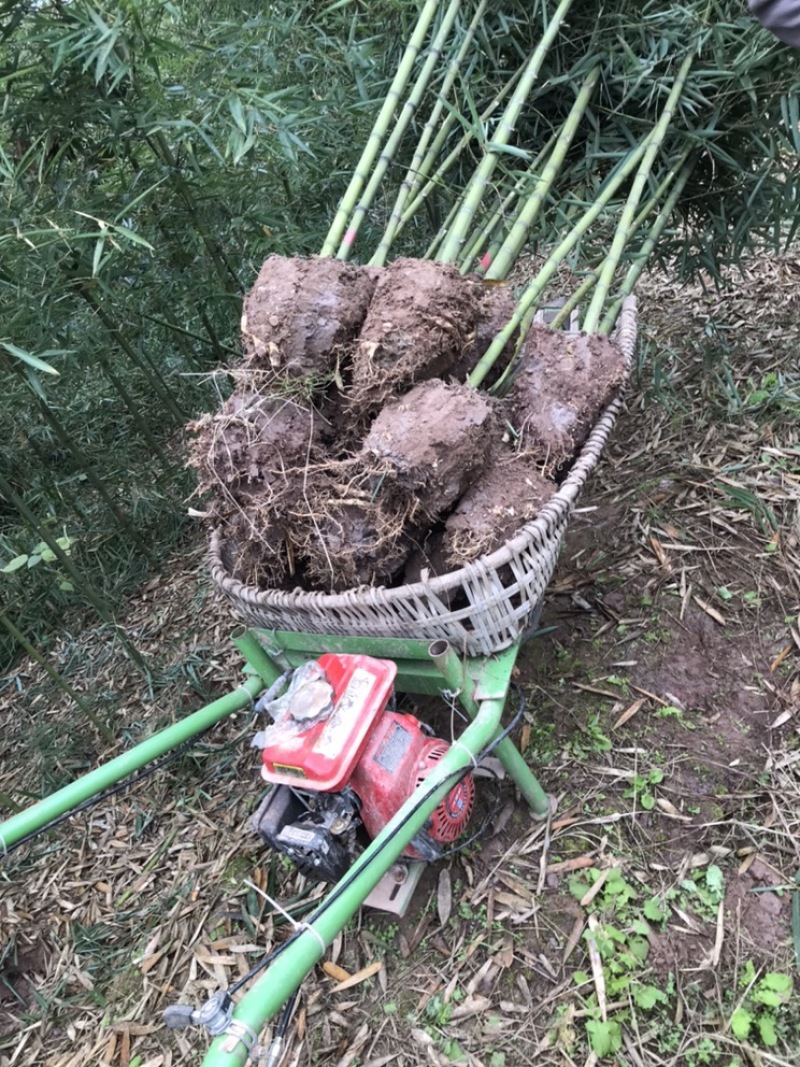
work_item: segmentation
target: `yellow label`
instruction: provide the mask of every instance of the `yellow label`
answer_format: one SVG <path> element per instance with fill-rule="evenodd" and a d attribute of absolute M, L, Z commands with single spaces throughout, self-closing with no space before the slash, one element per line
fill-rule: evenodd
<path fill-rule="evenodd" d="M 307 777 L 304 771 L 301 767 L 277 763 L 273 763 L 272 766 L 273 772 L 301 778 Z"/>

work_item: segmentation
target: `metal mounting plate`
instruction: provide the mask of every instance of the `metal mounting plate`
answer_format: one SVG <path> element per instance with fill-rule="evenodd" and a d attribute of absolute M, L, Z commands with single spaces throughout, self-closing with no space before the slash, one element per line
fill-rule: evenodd
<path fill-rule="evenodd" d="M 399 860 L 383 876 L 364 902 L 364 906 L 388 912 L 401 917 L 405 915 L 417 885 L 427 864 L 423 862 Z"/>

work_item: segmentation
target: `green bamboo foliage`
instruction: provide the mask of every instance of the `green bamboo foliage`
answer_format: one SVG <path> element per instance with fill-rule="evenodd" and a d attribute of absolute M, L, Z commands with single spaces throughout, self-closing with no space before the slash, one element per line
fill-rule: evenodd
<path fill-rule="evenodd" d="M 412 75 L 416 60 L 423 47 L 428 30 L 436 15 L 439 7 L 438 0 L 426 0 L 421 11 L 413 34 L 408 43 L 391 86 L 386 96 L 367 142 L 320 251 L 320 256 L 333 256 L 346 236 L 347 224 L 356 206 L 361 192 L 369 179 L 371 169 L 378 158 L 389 127 Z"/>
<path fill-rule="evenodd" d="M 138 651 L 121 628 L 117 626 L 111 605 L 79 569 L 54 537 L 49 529 L 39 524 L 34 514 L 4 477 L 0 474 L 0 492 L 7 500 L 11 501 L 35 533 L 48 548 L 74 586 L 95 609 L 99 617 L 115 631 L 120 643 L 129 657 L 145 675 L 149 676 L 149 669 Z"/>

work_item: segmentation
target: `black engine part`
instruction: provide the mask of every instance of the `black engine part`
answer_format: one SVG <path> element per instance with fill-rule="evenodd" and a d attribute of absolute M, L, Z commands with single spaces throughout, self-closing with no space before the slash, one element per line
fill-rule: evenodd
<path fill-rule="evenodd" d="M 267 794 L 252 819 L 252 825 L 269 846 L 290 858 L 301 873 L 307 876 L 333 883 L 339 881 L 350 867 L 357 855 L 356 834 L 361 824 L 358 815 L 359 803 L 352 791 L 346 789 L 337 794 L 305 793 L 284 785 L 275 785 Z"/>

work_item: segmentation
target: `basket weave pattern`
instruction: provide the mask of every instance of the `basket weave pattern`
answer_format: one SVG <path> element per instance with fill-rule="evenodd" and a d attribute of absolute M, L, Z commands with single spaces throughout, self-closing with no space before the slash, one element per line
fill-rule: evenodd
<path fill-rule="evenodd" d="M 443 576 L 395 588 L 363 587 L 332 595 L 323 592 L 264 590 L 245 585 L 230 576 L 221 560 L 222 534 L 214 530 L 210 543 L 211 578 L 243 621 L 258 628 L 335 635 L 445 639 L 466 655 L 488 655 L 511 645 L 525 631 L 555 569 L 562 537 L 579 494 L 598 461 L 622 404 L 618 397 L 601 414 L 563 483 L 536 517 L 495 552 Z M 630 371 L 636 342 L 637 322 L 635 298 L 628 298 L 621 311 L 615 334 Z M 462 606 L 451 608 L 452 601 Z"/>

